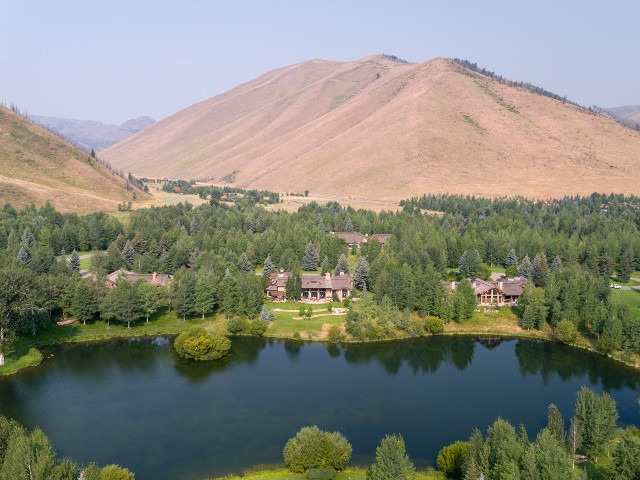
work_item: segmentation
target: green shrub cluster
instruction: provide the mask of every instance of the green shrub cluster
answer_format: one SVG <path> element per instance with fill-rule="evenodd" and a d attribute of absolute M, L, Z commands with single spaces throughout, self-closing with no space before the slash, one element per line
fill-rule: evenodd
<path fill-rule="evenodd" d="M 308 471 L 306 476 L 308 480 L 333 480 L 336 476 L 336 471 L 331 468 L 323 468 L 319 469 L 315 468 L 308 469 Z"/>
<path fill-rule="evenodd" d="M 227 320 L 226 328 L 229 333 L 236 335 L 240 335 L 263 336 L 269 325 L 257 318 L 250 321 L 241 317 L 233 316 Z"/>
<path fill-rule="evenodd" d="M 311 468 L 341 470 L 345 468 L 351 456 L 352 446 L 340 432 L 326 432 L 321 430 L 316 426 L 303 428 L 292 438 L 286 444 L 283 451 L 285 465 L 294 472 L 301 473 Z"/>
<path fill-rule="evenodd" d="M 217 332 L 207 333 L 203 327 L 197 326 L 193 326 L 186 332 L 181 333 L 176 339 L 174 346 L 177 353 L 183 357 L 198 360 L 213 360 L 218 359 L 228 354 L 231 346 L 230 340 Z"/>

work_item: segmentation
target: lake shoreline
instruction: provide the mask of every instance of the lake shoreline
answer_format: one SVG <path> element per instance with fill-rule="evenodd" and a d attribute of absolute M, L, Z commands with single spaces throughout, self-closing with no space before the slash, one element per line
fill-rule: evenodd
<path fill-rule="evenodd" d="M 13 351 L 20 351 L 25 352 L 21 356 L 0 368 L 0 376 L 12 375 L 29 368 L 37 367 L 44 359 L 43 355 L 34 355 L 32 349 L 56 345 L 91 342 L 97 342 L 147 337 L 168 336 L 176 336 L 194 325 L 200 325 L 217 330 L 229 337 L 246 337 L 251 335 L 230 335 L 221 324 L 220 314 L 203 320 L 199 318 L 191 319 L 185 322 L 179 319 L 174 322 L 167 322 L 166 317 L 171 314 L 164 314 L 162 325 L 157 324 L 153 321 L 122 330 L 119 325 L 113 325 L 106 327 L 99 333 L 79 335 L 65 338 L 49 335 L 42 341 L 28 342 L 26 338 L 21 338 L 22 345 Z M 562 344 L 592 353 L 602 357 L 608 358 L 636 370 L 640 370 L 640 363 L 625 360 L 617 356 L 603 353 L 587 343 L 572 343 L 566 344 L 559 342 L 548 332 L 535 330 L 528 332 L 514 330 L 510 331 L 489 328 L 483 329 L 476 326 L 467 326 L 450 322 L 444 332 L 435 335 L 431 334 L 425 334 L 413 337 L 407 334 L 376 340 L 343 339 L 338 342 L 331 342 L 323 337 L 297 337 L 293 335 L 279 334 L 270 335 L 268 331 L 262 338 L 341 344 L 366 344 L 408 340 L 421 337 L 438 336 L 474 335 L 483 336 L 494 336 L 502 338 L 541 340 L 558 344 Z M 89 325 L 76 325 L 76 327 L 86 327 L 98 325 L 105 322 L 99 321 Z M 64 328 L 70 327 L 53 325 L 47 329 Z"/>

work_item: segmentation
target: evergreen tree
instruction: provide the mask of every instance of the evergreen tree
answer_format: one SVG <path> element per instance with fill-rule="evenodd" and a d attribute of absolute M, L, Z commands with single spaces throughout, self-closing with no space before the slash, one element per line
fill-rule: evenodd
<path fill-rule="evenodd" d="M 265 304 L 264 306 L 263 304 L 262 309 L 260 315 L 259 320 L 265 323 L 269 323 L 269 312 Z"/>
<path fill-rule="evenodd" d="M 341 271 L 345 273 L 345 274 L 349 274 L 350 273 L 348 260 L 346 256 L 342 253 L 337 264 L 334 271 L 334 275 L 338 275 Z"/>
<path fill-rule="evenodd" d="M 550 272 L 552 273 L 557 270 L 557 271 L 562 272 L 564 268 L 563 265 L 561 257 L 557 254 L 554 258 L 550 268 Z"/>
<path fill-rule="evenodd" d="M 401 435 L 387 435 L 381 442 L 380 446 L 376 449 L 376 458 L 374 463 L 366 473 L 367 480 L 409 480 L 415 478 L 415 468 L 413 464 L 406 453 L 404 441 Z"/>
<path fill-rule="evenodd" d="M 198 223 L 196 219 L 197 218 L 193 218 L 190 225 L 190 230 L 192 235 L 196 235 L 198 232 Z"/>
<path fill-rule="evenodd" d="M 31 255 L 30 257 L 29 251 L 22 246 L 19 251 L 16 258 L 20 261 L 26 265 L 29 265 L 31 260 Z"/>
<path fill-rule="evenodd" d="M 160 305 L 160 293 L 158 289 L 155 285 L 144 280 L 138 280 L 136 286 L 140 300 L 143 314 L 145 317 L 147 324 L 149 321 L 149 317 L 153 315 L 158 309 Z"/>
<path fill-rule="evenodd" d="M 110 307 L 114 310 L 106 313 L 113 315 L 113 319 L 127 324 L 127 328 L 130 328 L 131 322 L 135 322 L 143 316 L 143 311 L 141 299 L 136 285 L 122 278 L 118 280 L 117 287 L 112 298 L 112 304 Z"/>
<path fill-rule="evenodd" d="M 453 315 L 455 320 L 462 320 L 472 317 L 477 304 L 476 296 L 473 288 L 470 282 L 466 279 L 462 279 L 453 294 Z"/>
<path fill-rule="evenodd" d="M 71 270 L 75 272 L 79 272 L 80 270 L 80 259 L 77 251 L 74 249 L 71 254 L 70 258 L 70 262 L 69 262 Z"/>
<path fill-rule="evenodd" d="M 575 416 L 579 426 L 582 439 L 581 444 L 588 456 L 595 456 L 607 449 L 610 442 L 613 438 L 618 414 L 615 401 L 606 391 L 600 396 L 587 387 L 583 386 L 577 395 L 575 407 Z"/>
<path fill-rule="evenodd" d="M 121 252 L 122 256 L 125 261 L 127 269 L 131 269 L 134 263 L 136 256 L 136 252 L 130 240 L 127 240 Z"/>
<path fill-rule="evenodd" d="M 516 274 L 518 276 L 522 276 L 527 278 L 530 279 L 532 278 L 532 264 L 528 255 L 526 255 L 518 267 Z"/>
<path fill-rule="evenodd" d="M 143 255 L 147 250 L 147 243 L 140 231 L 137 231 L 132 240 L 131 239 L 131 244 L 137 256 Z"/>
<path fill-rule="evenodd" d="M 174 300 L 174 310 L 179 316 L 183 316 L 183 321 L 186 321 L 186 316 L 196 313 L 195 302 L 196 298 L 195 294 L 196 280 L 192 274 L 186 273 L 179 279 Z"/>
<path fill-rule="evenodd" d="M 556 405 L 552 403 L 548 408 L 548 418 L 547 427 L 546 427 L 549 431 L 555 437 L 559 444 L 564 445 L 566 441 L 566 435 L 564 427 L 564 421 L 561 414 Z"/>
<path fill-rule="evenodd" d="M 567 455 L 564 443 L 560 443 L 555 435 L 550 430 L 545 428 L 539 432 L 535 442 L 534 451 L 536 461 L 537 479 L 542 480 L 547 480 L 570 479 L 572 476 L 572 461 Z"/>
<path fill-rule="evenodd" d="M 268 278 L 270 274 L 276 270 L 276 266 L 271 259 L 271 255 L 268 255 L 264 262 L 263 267 L 262 274 L 264 278 Z"/>
<path fill-rule="evenodd" d="M 537 287 L 544 288 L 546 284 L 548 276 L 548 267 L 547 263 L 546 256 L 543 252 L 539 252 L 536 256 L 533 261 L 531 270 L 532 274 L 532 278 L 531 279 Z"/>
<path fill-rule="evenodd" d="M 507 268 L 518 265 L 517 257 L 515 252 L 513 248 L 509 251 L 509 252 L 504 261 L 504 267 Z"/>
<path fill-rule="evenodd" d="M 640 478 L 640 437 L 635 429 L 628 429 L 621 435 L 620 440 L 615 450 L 612 454 L 612 459 L 608 468 L 609 478 L 617 480 L 636 480 Z"/>
<path fill-rule="evenodd" d="M 240 256 L 240 268 L 243 272 L 248 273 L 252 272 L 253 270 L 253 266 L 247 255 L 243 252 Z"/>
<path fill-rule="evenodd" d="M 309 242 L 305 250 L 305 253 L 302 259 L 302 269 L 306 271 L 313 271 L 318 268 L 319 250 L 314 246 L 312 242 Z"/>
<path fill-rule="evenodd" d="M 286 295 L 287 299 L 297 301 L 301 299 L 302 290 L 301 285 L 301 278 L 299 273 L 294 272 L 291 277 L 287 280 L 286 287 Z"/>
<path fill-rule="evenodd" d="M 482 261 L 479 253 L 477 249 L 470 251 L 465 251 L 460 259 L 459 264 L 459 273 L 462 278 L 470 278 L 472 279 L 483 276 Z"/>
<path fill-rule="evenodd" d="M 354 273 L 354 280 L 355 286 L 361 290 L 364 290 L 368 285 L 369 263 L 365 256 L 359 256 L 355 266 Z"/>
<path fill-rule="evenodd" d="M 28 249 L 32 247 L 35 242 L 35 238 L 29 227 L 27 226 L 24 230 L 21 239 L 21 243 L 24 247 Z"/>
<path fill-rule="evenodd" d="M 345 232 L 354 232 L 354 227 L 352 223 L 351 219 L 348 213 L 347 214 L 344 221 L 344 228 Z"/>
<path fill-rule="evenodd" d="M 612 275 L 613 271 L 613 259 L 605 252 L 600 258 L 598 263 L 599 271 L 600 276 L 604 277 L 608 279 Z"/>
<path fill-rule="evenodd" d="M 629 282 L 631 273 L 634 267 L 634 257 L 633 253 L 631 249 L 627 249 L 620 257 L 618 265 L 617 274 L 617 281 L 624 283 Z"/>
<path fill-rule="evenodd" d="M 325 256 L 321 264 L 320 269 L 320 273 L 321 275 L 325 275 L 328 270 L 329 272 L 330 267 L 329 260 L 327 256 Z"/>
<path fill-rule="evenodd" d="M 213 275 L 199 274 L 196 282 L 195 289 L 194 308 L 198 313 L 202 313 L 202 319 L 204 320 L 206 314 L 210 314 L 214 312 L 217 304 L 215 279 Z"/>
<path fill-rule="evenodd" d="M 92 319 L 99 310 L 98 301 L 97 303 L 95 288 L 92 282 L 85 280 L 81 280 L 76 286 L 71 309 L 71 313 L 78 321 L 82 321 L 85 326 L 87 321 Z"/>

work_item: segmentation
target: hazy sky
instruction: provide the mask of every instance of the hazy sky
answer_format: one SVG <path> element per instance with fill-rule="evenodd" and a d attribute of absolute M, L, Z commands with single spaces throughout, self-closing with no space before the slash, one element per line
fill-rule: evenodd
<path fill-rule="evenodd" d="M 638 26 L 640 22 L 640 0 L 562 1 L 374 1 L 238 1 L 86 0 L 70 1 L 0 0 L 0 102 L 15 104 L 32 114 L 119 123 L 146 114 L 158 120 L 203 99 L 223 92 L 273 69 L 314 58 L 349 61 L 374 53 L 393 54 L 412 62 L 422 62 L 437 56 L 466 58 L 512 79 L 529 81 L 587 106 L 616 106 L 640 104 L 640 55 L 638 47 Z"/>

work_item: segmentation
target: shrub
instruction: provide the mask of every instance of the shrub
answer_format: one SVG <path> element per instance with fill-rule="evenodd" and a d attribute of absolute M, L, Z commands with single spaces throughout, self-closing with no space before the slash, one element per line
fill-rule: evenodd
<path fill-rule="evenodd" d="M 439 453 L 437 459 L 438 468 L 449 478 L 456 480 L 462 480 L 462 468 L 464 459 L 469 445 L 465 442 L 456 441 L 455 443 L 444 447 Z"/>
<path fill-rule="evenodd" d="M 245 331 L 244 332 L 250 335 L 255 336 L 262 336 L 266 332 L 267 328 L 267 323 L 263 322 L 257 318 L 251 321 L 250 321 Z"/>
<path fill-rule="evenodd" d="M 376 452 L 376 458 L 375 462 L 367 472 L 367 480 L 405 480 L 414 478 L 415 474 L 415 469 L 413 464 L 406 453 L 405 445 L 403 439 L 400 435 L 394 435 L 390 436 L 386 436 L 382 441 Z"/>
<path fill-rule="evenodd" d="M 310 468 L 330 469 L 341 470 L 345 468 L 351 456 L 352 447 L 343 435 L 338 432 L 324 432 L 316 426 L 304 427 L 292 438 L 286 444 L 283 450 L 285 465 L 294 472 L 301 473 Z"/>
<path fill-rule="evenodd" d="M 428 317 L 425 322 L 425 326 L 426 330 L 433 334 L 438 334 L 444 332 L 444 326 L 441 319 L 434 317 Z"/>
<path fill-rule="evenodd" d="M 505 271 L 505 276 L 508 277 L 513 277 L 516 275 L 517 271 L 517 266 L 510 266 L 512 267 L 508 267 Z"/>
<path fill-rule="evenodd" d="M 329 342 L 335 343 L 339 342 L 342 339 L 343 335 L 341 329 L 338 325 L 332 325 L 329 329 L 328 334 L 328 338 Z"/>
<path fill-rule="evenodd" d="M 416 337 L 421 335 L 424 331 L 424 327 L 422 322 L 418 319 L 413 319 L 410 323 L 409 327 L 407 331 L 411 337 Z"/>
<path fill-rule="evenodd" d="M 300 333 L 301 332 L 295 331 L 292 336 L 293 339 L 297 339 L 297 340 L 301 339 L 301 337 Z"/>
<path fill-rule="evenodd" d="M 336 475 L 336 471 L 331 468 L 325 468 L 319 469 L 315 468 L 311 468 L 307 473 L 306 477 L 310 480 L 333 480 Z"/>
<path fill-rule="evenodd" d="M 230 349 L 231 343 L 226 337 L 216 332 L 208 333 L 202 327 L 196 326 L 191 326 L 188 331 L 180 334 L 176 339 L 174 346 L 177 353 L 183 357 L 198 360 L 214 360 L 222 357 L 228 354 Z"/>
<path fill-rule="evenodd" d="M 343 307 L 348 308 L 351 304 L 351 298 L 349 297 L 345 297 L 343 300 Z"/>
<path fill-rule="evenodd" d="M 554 334 L 557 340 L 561 342 L 566 344 L 575 342 L 577 335 L 577 331 L 574 324 L 570 320 L 562 319 L 556 326 L 554 330 Z"/>
<path fill-rule="evenodd" d="M 235 316 L 228 319 L 226 327 L 227 331 L 233 334 L 238 334 L 242 332 L 246 327 L 246 321 L 239 317 L 235 317 Z"/>

